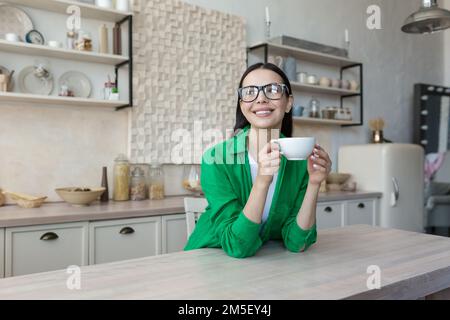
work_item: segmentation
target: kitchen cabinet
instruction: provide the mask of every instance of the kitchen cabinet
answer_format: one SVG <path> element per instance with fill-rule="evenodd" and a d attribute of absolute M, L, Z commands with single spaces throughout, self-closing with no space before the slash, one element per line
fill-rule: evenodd
<path fill-rule="evenodd" d="M 95 222 L 89 223 L 89 264 L 96 264 L 137 258 L 161 254 L 161 216 L 156 217 L 151 217 L 132 219 L 124 219 Z"/>
<path fill-rule="evenodd" d="M 79 223 L 74 223 L 47 225 L 28 227 L 5 228 L 5 276 L 8 277 L 62 269 L 72 265 L 82 266 L 88 264 L 88 222 L 83 222 Z"/>
<path fill-rule="evenodd" d="M 374 226 L 379 225 L 378 212 L 378 202 L 377 198 L 368 198 L 366 199 L 340 201 L 319 202 L 316 210 L 317 224 L 317 229 L 323 229 L 340 227 L 352 225 L 358 225 L 362 224 Z"/>
<path fill-rule="evenodd" d="M 4 276 L 4 229 L 0 229 L 0 278 L 3 278 Z"/>
<path fill-rule="evenodd" d="M 185 245 L 187 241 L 187 235 L 186 214 L 180 214 L 174 215 L 162 216 L 162 252 L 163 254 L 176 252 L 183 251 Z"/>

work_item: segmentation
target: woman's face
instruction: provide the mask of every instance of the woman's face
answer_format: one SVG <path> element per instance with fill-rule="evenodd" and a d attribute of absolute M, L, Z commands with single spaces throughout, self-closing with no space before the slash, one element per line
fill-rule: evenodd
<path fill-rule="evenodd" d="M 259 93 L 257 98 L 252 102 L 246 102 L 241 99 L 240 102 L 240 106 L 243 114 L 252 126 L 254 128 L 263 129 L 281 129 L 283 119 L 286 113 L 287 113 L 292 109 L 293 99 L 285 90 L 283 93 L 280 100 L 272 100 L 266 97 L 262 89 Z M 242 89 L 251 86 L 265 86 L 271 84 L 283 84 L 283 80 L 276 72 L 265 69 L 258 69 L 249 73 L 243 81 Z M 268 96 L 277 97 L 276 86 L 275 86 L 269 90 Z M 254 95 L 258 91 L 253 88 Z"/>

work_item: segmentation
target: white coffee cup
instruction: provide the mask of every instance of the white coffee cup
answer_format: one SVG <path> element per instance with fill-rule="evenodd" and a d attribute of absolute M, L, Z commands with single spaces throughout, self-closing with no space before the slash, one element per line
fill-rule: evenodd
<path fill-rule="evenodd" d="M 314 137 L 301 137 L 297 138 L 283 138 L 271 141 L 278 144 L 280 147 L 281 154 L 285 156 L 289 160 L 293 161 L 306 160 L 312 153 L 315 145 L 315 141 L 316 141 Z"/>
<path fill-rule="evenodd" d="M 48 46 L 54 48 L 61 48 L 62 46 L 61 42 L 53 40 L 49 40 L 48 42 Z"/>
<path fill-rule="evenodd" d="M 6 35 L 5 33 L 5 38 L 7 41 L 14 42 L 20 42 L 20 38 L 17 34 L 13 33 L 7 33 Z"/>

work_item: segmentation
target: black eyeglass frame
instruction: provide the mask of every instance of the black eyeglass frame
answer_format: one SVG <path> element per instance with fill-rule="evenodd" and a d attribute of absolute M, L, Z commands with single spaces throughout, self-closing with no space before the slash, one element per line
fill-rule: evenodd
<path fill-rule="evenodd" d="M 238 94 L 240 100 L 246 103 L 250 103 L 253 102 L 258 99 L 260 92 L 262 91 L 267 99 L 276 101 L 277 100 L 281 100 L 282 97 L 284 93 L 288 93 L 290 95 L 289 89 L 286 84 L 273 83 L 261 86 L 255 86 L 253 85 L 240 88 L 237 90 Z M 283 92 L 280 98 L 273 99 L 268 97 L 264 89 L 274 85 L 276 85 L 281 87 Z M 248 101 L 244 101 L 242 98 L 242 90 L 248 88 L 257 88 L 258 92 L 254 100 Z"/>

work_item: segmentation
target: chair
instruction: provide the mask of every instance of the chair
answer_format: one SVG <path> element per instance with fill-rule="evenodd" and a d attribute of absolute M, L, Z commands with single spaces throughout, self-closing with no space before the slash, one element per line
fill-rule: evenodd
<path fill-rule="evenodd" d="M 199 219 L 201 215 L 205 210 L 208 204 L 207 200 L 204 198 L 184 198 L 184 206 L 186 215 L 187 229 L 187 236 L 188 240 L 194 230 L 196 225 L 197 220 Z"/>

